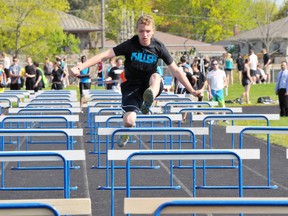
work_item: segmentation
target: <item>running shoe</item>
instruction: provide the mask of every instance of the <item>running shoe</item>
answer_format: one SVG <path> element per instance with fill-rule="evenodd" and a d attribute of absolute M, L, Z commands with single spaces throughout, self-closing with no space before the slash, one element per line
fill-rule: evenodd
<path fill-rule="evenodd" d="M 128 135 L 121 135 L 117 143 L 119 147 L 123 147 L 128 143 L 130 136 Z"/>
<path fill-rule="evenodd" d="M 143 114 L 148 114 L 151 106 L 153 102 L 154 98 L 152 90 L 149 88 L 148 88 L 144 91 L 143 98 L 143 103 L 140 109 Z"/>

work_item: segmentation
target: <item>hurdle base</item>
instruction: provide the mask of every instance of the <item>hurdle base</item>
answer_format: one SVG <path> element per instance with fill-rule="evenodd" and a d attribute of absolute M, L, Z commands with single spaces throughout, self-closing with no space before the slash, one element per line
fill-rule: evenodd
<path fill-rule="evenodd" d="M 238 169 L 238 166 L 204 166 L 206 167 L 200 166 L 196 166 L 196 169 Z M 177 165 L 173 165 L 173 168 L 178 169 L 193 169 L 193 166 L 185 166 L 179 165 L 181 166 Z"/>
<path fill-rule="evenodd" d="M 130 189 L 133 190 L 177 190 L 181 189 L 181 186 L 177 185 L 179 186 L 131 186 Z M 98 186 L 98 189 L 96 190 L 110 190 L 112 189 L 111 186 Z M 116 186 L 115 185 L 114 190 L 126 190 L 126 186 Z"/>
<path fill-rule="evenodd" d="M 64 187 L 0 187 L 0 191 L 20 191 L 29 190 L 33 191 L 42 190 L 64 190 Z M 74 191 L 78 189 L 78 186 L 74 186 L 69 188 L 71 189 L 69 190 L 73 190 Z"/>
<path fill-rule="evenodd" d="M 239 186 L 195 186 L 196 189 L 239 189 Z M 253 185 L 249 186 L 243 186 L 243 189 L 276 189 L 279 187 L 276 185 L 270 185 L 256 186 L 258 185 L 254 186 Z"/>
<path fill-rule="evenodd" d="M 11 167 L 11 170 L 55 170 L 64 169 L 64 167 L 62 166 L 46 166 L 48 167 L 42 166 L 38 166 L 34 167 Z M 77 170 L 81 168 L 80 166 L 71 166 L 70 169 Z"/>
<path fill-rule="evenodd" d="M 132 166 L 129 168 L 134 169 L 160 169 L 160 166 Z M 95 165 L 91 166 L 91 169 L 111 169 L 111 166 L 100 166 Z M 126 169 L 126 166 L 114 166 L 114 169 Z"/>

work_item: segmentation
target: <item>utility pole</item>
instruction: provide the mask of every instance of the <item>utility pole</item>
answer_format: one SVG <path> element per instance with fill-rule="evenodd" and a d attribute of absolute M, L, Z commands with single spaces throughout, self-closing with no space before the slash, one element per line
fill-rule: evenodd
<path fill-rule="evenodd" d="M 105 10 L 104 12 L 105 6 L 105 0 L 101 0 L 101 30 L 102 28 L 101 35 L 101 42 L 102 52 L 104 51 L 105 47 Z"/>

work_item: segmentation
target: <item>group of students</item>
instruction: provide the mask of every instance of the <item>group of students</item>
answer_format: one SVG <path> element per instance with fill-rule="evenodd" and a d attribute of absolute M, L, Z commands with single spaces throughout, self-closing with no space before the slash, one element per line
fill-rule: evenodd
<path fill-rule="evenodd" d="M 8 87 L 12 90 L 19 90 L 25 86 L 25 90 L 33 90 L 36 92 L 43 89 L 48 87 L 51 83 L 51 88 L 56 90 L 63 89 L 64 84 L 64 80 L 68 75 L 68 70 L 65 70 L 65 62 L 62 61 L 60 57 L 56 56 L 55 60 L 52 64 L 49 60 L 49 58 L 45 58 L 43 69 L 40 65 L 39 62 L 35 61 L 33 62 L 31 57 L 26 57 L 26 64 L 23 68 L 19 63 L 19 60 L 16 56 L 12 57 L 12 63 L 9 57 L 4 53 L 3 63 L 0 63 L 0 78 L 1 82 L 0 87 Z"/>
<path fill-rule="evenodd" d="M 42 89 L 46 83 L 46 81 L 43 70 L 39 67 L 39 63 L 37 62 L 32 62 L 32 60 L 29 56 L 27 59 L 27 65 L 23 68 L 19 65 L 19 61 L 17 57 L 13 57 L 12 59 L 12 63 L 10 63 L 10 60 L 5 62 L 5 66 L 2 65 L 4 64 L 0 64 L 1 84 L 2 88 L 6 87 L 10 87 L 11 90 L 20 90 L 25 84 L 26 90 L 33 90 L 36 92 Z M 8 66 L 8 71 L 7 69 Z"/>

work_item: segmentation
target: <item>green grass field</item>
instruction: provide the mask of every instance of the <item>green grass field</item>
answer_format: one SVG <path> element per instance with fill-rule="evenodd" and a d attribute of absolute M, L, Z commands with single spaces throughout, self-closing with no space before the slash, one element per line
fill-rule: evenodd
<path fill-rule="evenodd" d="M 262 96 L 270 96 L 270 97 L 273 101 L 277 101 L 278 97 L 276 96 L 274 91 L 275 83 L 271 83 L 273 84 L 259 84 L 253 85 L 251 86 L 250 95 L 251 104 L 243 106 L 259 106 L 259 109 L 261 109 L 261 106 L 269 106 L 271 105 L 263 104 L 259 104 L 257 103 L 257 99 Z M 233 100 L 238 97 L 240 97 L 241 93 L 242 93 L 244 88 L 239 84 L 234 84 L 229 87 L 229 93 L 227 97 L 226 96 L 226 100 Z M 288 147 L 288 135 L 271 135 L 270 138 L 271 139 L 271 143 L 286 147 Z M 247 125 L 264 126 L 266 122 L 254 121 L 235 121 L 234 124 L 237 125 Z M 270 125 L 273 126 L 287 126 L 288 124 L 288 118 L 286 117 L 281 117 L 280 120 L 274 120 L 270 121 Z M 261 139 L 266 140 L 268 136 L 264 135 L 259 134 L 261 135 L 254 135 L 257 137 Z M 239 106 L 239 104 L 234 104 L 230 106 Z M 231 104 L 227 104 L 228 107 Z"/>

